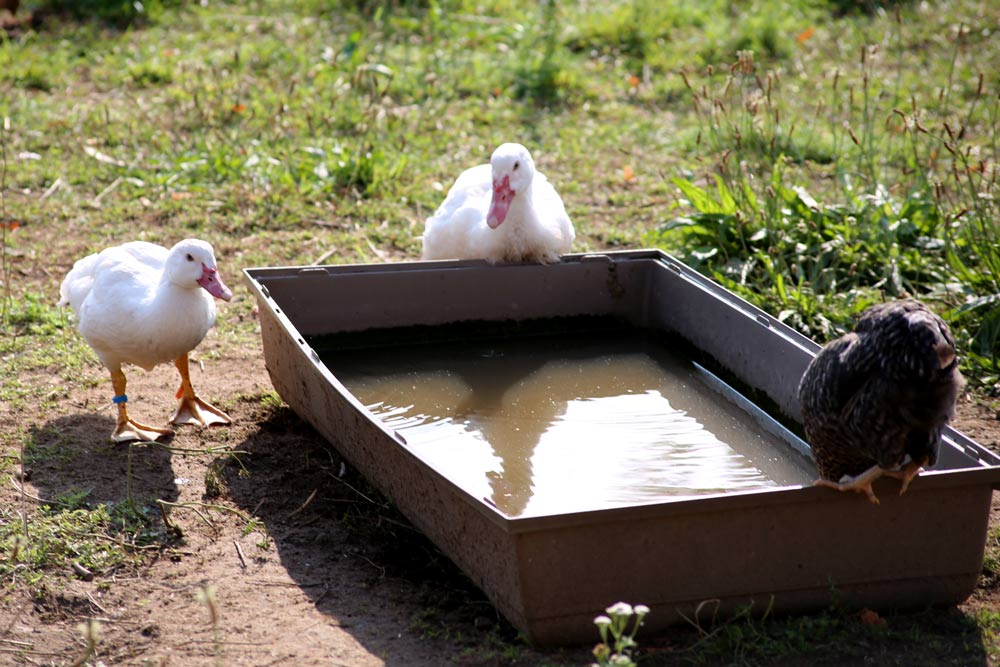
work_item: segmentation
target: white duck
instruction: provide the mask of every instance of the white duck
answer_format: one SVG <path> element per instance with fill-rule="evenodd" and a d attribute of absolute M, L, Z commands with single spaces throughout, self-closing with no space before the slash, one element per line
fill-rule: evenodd
<path fill-rule="evenodd" d="M 544 263 L 558 262 L 561 254 L 568 252 L 575 237 L 574 227 L 567 214 L 562 199 L 544 175 L 536 171 L 531 155 L 523 145 L 505 142 L 494 151 L 490 163 L 471 168 L 460 174 L 435 214 L 426 221 L 423 239 L 423 259 L 466 259 L 481 258 L 491 263 L 534 261 Z"/>
<path fill-rule="evenodd" d="M 229 301 L 233 294 L 219 276 L 212 246 L 202 240 L 186 239 L 169 249 L 154 244 L 138 241 L 112 247 L 78 260 L 61 285 L 59 306 L 71 305 L 77 316 L 78 329 L 110 372 L 118 411 L 117 424 L 112 436 L 114 442 L 151 441 L 174 432 L 170 429 L 146 426 L 129 418 L 126 407 L 126 379 L 121 366 L 128 362 L 150 371 L 157 364 L 173 361 L 181 376 L 181 386 L 177 393 L 180 403 L 169 423 L 176 424 L 198 423 L 203 425 L 232 423 L 228 415 L 200 399 L 190 383 L 188 353 L 199 344 L 216 320 L 214 297 Z"/>

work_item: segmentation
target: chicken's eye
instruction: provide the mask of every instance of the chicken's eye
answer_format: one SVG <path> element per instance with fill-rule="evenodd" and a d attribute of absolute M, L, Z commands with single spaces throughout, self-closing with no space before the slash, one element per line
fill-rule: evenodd
<path fill-rule="evenodd" d="M 186 260 L 190 262 L 194 262 L 194 258 L 192 254 L 188 253 L 186 255 Z"/>
<path fill-rule="evenodd" d="M 519 167 L 519 162 L 515 162 L 513 166 L 513 170 L 516 171 Z"/>

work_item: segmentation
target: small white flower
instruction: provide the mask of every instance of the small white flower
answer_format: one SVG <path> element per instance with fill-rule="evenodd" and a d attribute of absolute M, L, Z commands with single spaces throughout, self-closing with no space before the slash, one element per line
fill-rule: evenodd
<path fill-rule="evenodd" d="M 608 616 L 601 615 L 594 618 L 593 623 L 599 627 L 602 626 L 610 626 L 612 622 Z"/>
<path fill-rule="evenodd" d="M 617 602 L 606 609 L 607 613 L 613 616 L 629 616 L 633 613 L 633 609 L 630 604 L 623 602 Z"/>
<path fill-rule="evenodd" d="M 644 615 L 649 614 L 650 610 L 648 606 L 641 604 L 634 606 L 634 613 L 638 615 Z"/>

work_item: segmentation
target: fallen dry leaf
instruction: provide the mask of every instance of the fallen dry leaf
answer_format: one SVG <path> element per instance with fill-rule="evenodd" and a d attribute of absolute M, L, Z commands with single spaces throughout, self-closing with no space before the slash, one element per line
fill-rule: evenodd
<path fill-rule="evenodd" d="M 860 612 L 859 616 L 862 623 L 866 625 L 882 627 L 886 625 L 886 620 L 875 611 L 867 608 L 865 608 Z"/>
<path fill-rule="evenodd" d="M 815 32 L 815 27 L 810 27 L 800 33 L 796 37 L 796 42 L 799 44 L 804 44 Z"/>

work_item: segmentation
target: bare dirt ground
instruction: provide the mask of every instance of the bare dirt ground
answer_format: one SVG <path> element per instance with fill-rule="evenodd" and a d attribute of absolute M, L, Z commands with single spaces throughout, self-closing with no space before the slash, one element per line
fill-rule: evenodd
<path fill-rule="evenodd" d="M 101 638 L 91 665 L 301 665 L 429 667 L 433 665 L 584 665 L 590 662 L 589 646 L 544 652 L 525 647 L 479 591 L 356 475 L 315 432 L 286 407 L 263 399 L 271 388 L 260 350 L 223 347 L 215 330 L 199 349 L 203 370 L 194 364 L 193 382 L 202 395 L 231 413 L 232 428 L 182 428 L 169 443 L 175 450 L 145 445 L 132 447 L 132 498 L 148 505 L 159 499 L 174 503 L 202 503 L 172 509 L 167 518 L 153 516 L 155 529 L 163 532 L 144 566 L 89 577 L 73 572 L 40 590 L 27 585 L 8 589 L 0 605 L 0 665 L 68 665 L 82 653 L 84 644 L 78 625 L 85 618 L 99 618 Z M 53 381 L 59 407 L 44 414 L 4 409 L 5 441 L 27 424 L 36 450 L 54 455 L 35 457 L 27 469 L 24 497 L 5 479 L 0 502 L 24 507 L 71 490 L 90 489 L 89 502 L 120 501 L 128 496 L 128 447 L 107 442 L 114 423 L 108 381 L 59 386 Z M 175 369 L 163 365 L 148 374 L 134 368 L 129 375 L 130 407 L 135 417 L 153 423 L 164 421 L 174 407 Z M 956 426 L 987 446 L 1000 450 L 1000 427 L 994 407 L 963 399 Z M 985 580 L 962 609 L 1000 608 L 997 583 Z M 642 638 L 651 650 L 669 653 L 677 638 Z M 204 450 L 211 447 L 240 451 L 238 459 L 178 449 Z M 208 584 L 214 589 L 216 620 L 213 625 L 210 605 L 198 597 Z M 915 645 L 905 650 L 926 658 L 926 648 Z M 994 507 L 992 526 L 1000 522 L 1000 508 Z M 985 654 L 976 664 L 993 662 Z"/>
<path fill-rule="evenodd" d="M 0 649 L 28 648 L 21 654 L 0 653 L 0 663 L 69 665 L 83 651 L 82 619 L 98 618 L 102 636 L 92 664 L 119 665 L 403 665 L 417 667 L 446 664 L 471 665 L 585 663 L 588 649 L 539 654 L 514 642 L 516 635 L 478 591 L 361 478 L 342 463 L 336 452 L 288 408 L 261 400 L 271 389 L 261 352 L 226 349 L 219 360 L 205 361 L 205 353 L 221 345 L 212 332 L 201 347 L 204 371 L 193 365 L 193 383 L 204 397 L 227 410 L 235 421 L 230 428 L 181 427 L 165 448 L 146 445 L 133 446 L 131 495 L 138 502 L 201 503 L 188 508 L 170 508 L 167 527 L 159 515 L 152 518 L 167 547 L 150 549 L 148 566 L 92 578 L 67 571 L 64 585 L 36 590 L 25 585 L 0 602 Z M 89 489 L 88 502 L 120 501 L 128 496 L 128 447 L 109 443 L 114 413 L 108 398 L 109 381 L 91 388 L 78 385 L 51 387 L 60 394 L 59 408 L 43 414 L 7 413 L 4 428 L 27 424 L 36 451 L 46 453 L 27 466 L 26 494 L 50 500 L 70 491 Z M 134 368 L 129 374 L 130 414 L 151 424 L 165 421 L 173 408 L 177 377 L 173 367 L 162 366 L 149 373 Z M 8 484 L 0 492 L 0 503 L 33 505 L 37 503 Z M 221 447 L 244 452 L 236 459 L 180 450 Z M 213 588 L 218 622 L 213 626 L 209 605 L 198 595 L 208 584 Z"/>

